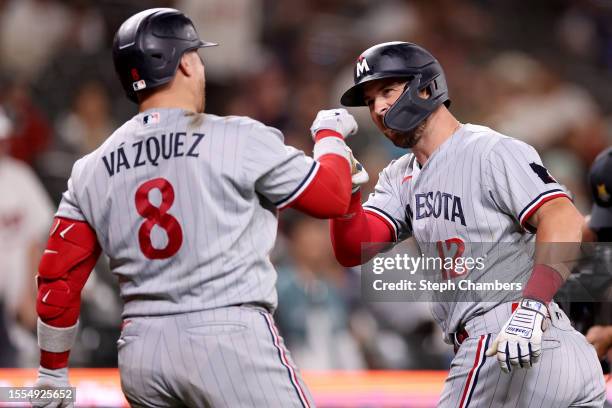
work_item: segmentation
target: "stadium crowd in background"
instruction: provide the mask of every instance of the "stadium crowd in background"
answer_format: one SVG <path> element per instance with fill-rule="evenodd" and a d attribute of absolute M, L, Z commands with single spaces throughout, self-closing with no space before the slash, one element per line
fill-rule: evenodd
<path fill-rule="evenodd" d="M 373 44 L 392 40 L 415 41 L 430 50 L 444 64 L 453 102 L 464 120 L 484 124 L 536 146 L 550 172 L 573 193 L 576 206 L 587 215 L 591 202 L 585 174 L 597 154 L 612 142 L 612 4 L 594 0 L 562 0 L 525 3 L 508 0 L 379 0 L 205 0 L 147 1 L 125 0 L 0 0 L 0 105 L 11 123 L 6 150 L 36 174 L 54 204 L 58 204 L 75 160 L 98 146 L 119 125 L 137 112 L 124 97 L 110 59 L 112 36 L 121 22 L 134 13 L 149 7 L 176 7 L 190 16 L 204 38 L 220 43 L 213 58 L 206 59 L 208 113 L 246 115 L 282 130 L 287 143 L 309 152 L 313 147 L 308 128 L 320 108 L 339 105 L 340 92 L 352 82 L 353 55 Z M 444 345 L 425 309 L 381 303 L 367 305 L 359 299 L 359 270 L 345 270 L 335 262 L 327 235 L 327 224 L 286 212 L 281 215 L 281 238 L 272 257 L 279 267 L 279 308 L 278 323 L 299 366 L 305 369 L 362 368 L 447 368 L 453 349 Z M 115 366 L 121 307 L 109 268 L 102 259 L 85 290 L 81 332 L 72 356 L 73 366 Z M 372 176 L 363 196 L 373 189 L 379 171 L 392 159 L 406 153 L 379 136 L 364 111 L 354 111 L 361 130 L 349 143 Z M 17 341 L 22 349 L 19 360 L 6 360 L 8 348 L 0 348 L 0 364 L 36 366 L 35 325 L 2 295 L 4 331 L 19 323 L 24 336 L 31 335 L 31 341 Z M 0 213 L 0 251 L 12 251 L 13 240 L 6 233 L 12 221 Z M 23 244 L 24 265 L 36 258 L 29 249 L 41 237 L 37 227 Z M 1 262 L 0 281 L 6 282 L 15 271 Z M 50 223 L 49 209 L 40 209 L 38 223 Z M 24 281 L 31 282 L 33 270 L 23 267 Z M 432 356 L 430 345 L 425 353 L 423 343 L 438 344 Z M 40 208 L 48 198 L 31 198 Z"/>

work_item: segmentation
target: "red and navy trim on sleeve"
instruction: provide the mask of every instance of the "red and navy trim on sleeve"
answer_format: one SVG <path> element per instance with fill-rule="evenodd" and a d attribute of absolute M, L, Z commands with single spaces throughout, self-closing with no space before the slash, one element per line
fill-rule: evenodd
<path fill-rule="evenodd" d="M 312 165 L 309 171 L 306 176 L 294 190 L 288 195 L 284 198 L 274 203 L 278 209 L 281 209 L 288 206 L 300 196 L 306 189 L 314 179 L 320 167 L 319 163 L 315 161 Z"/>
<path fill-rule="evenodd" d="M 519 222 L 522 227 L 531 233 L 535 233 L 536 229 L 531 226 L 527 223 L 528 219 L 545 203 L 556 198 L 564 197 L 570 199 L 568 195 L 564 191 L 560 189 L 554 189 L 544 192 L 539 195 L 526 206 L 519 214 Z"/>
<path fill-rule="evenodd" d="M 369 205 L 364 205 L 363 207 L 364 211 L 369 212 L 375 215 L 386 223 L 388 227 L 392 232 L 393 238 L 393 242 L 398 241 L 399 227 L 395 219 L 389 214 L 383 210 L 379 208 Z"/>

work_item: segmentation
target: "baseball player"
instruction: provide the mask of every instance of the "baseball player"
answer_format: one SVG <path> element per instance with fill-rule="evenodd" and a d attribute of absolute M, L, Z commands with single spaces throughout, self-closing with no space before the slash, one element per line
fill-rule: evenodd
<path fill-rule="evenodd" d="M 128 98 L 139 105 L 139 113 L 114 132 L 99 148 L 76 162 L 52 226 L 39 269 L 37 309 L 39 315 L 38 334 L 41 356 L 37 387 L 68 386 L 67 360 L 77 332 L 81 290 L 102 250 L 110 259 L 111 271 L 117 276 L 124 305 L 122 333 L 118 341 L 118 357 L 122 388 L 132 407 L 312 407 L 313 401 L 289 355 L 271 316 L 277 301 L 275 287 L 276 273 L 267 255 L 275 243 L 278 210 L 289 206 L 320 218 L 336 217 L 347 212 L 351 191 L 350 153 L 343 139 L 357 130 L 356 121 L 343 109 L 319 112 L 313 124 L 314 159 L 284 144 L 281 132 L 246 117 L 221 117 L 205 113 L 205 68 L 197 50 L 217 44 L 201 41 L 190 19 L 176 9 L 160 8 L 139 12 L 121 24 L 113 43 L 114 65 Z M 67 401 L 55 401 L 54 405 L 68 405 Z"/>
<path fill-rule="evenodd" d="M 367 106 L 374 122 L 383 134 L 398 147 L 410 148 L 412 152 L 392 162 L 381 172 L 374 192 L 362 206 L 359 190 L 353 194 L 347 215 L 331 220 L 331 235 L 337 259 L 345 266 L 359 265 L 375 254 L 361 252 L 361 243 L 395 243 L 412 236 L 422 248 L 434 242 L 447 251 L 459 250 L 470 243 L 492 243 L 491 257 L 503 252 L 512 243 L 579 242 L 583 220 L 562 188 L 543 166 L 538 154 L 531 146 L 482 126 L 460 123 L 448 110 L 450 101 L 442 67 L 428 51 L 412 43 L 392 42 L 375 45 L 363 52 L 356 61 L 354 75 L 355 84 L 340 99 L 344 106 Z M 440 407 L 536 407 L 601 406 L 604 400 L 604 380 L 594 349 L 570 324 L 568 319 L 551 299 L 569 273 L 543 254 L 526 250 L 507 254 L 509 258 L 487 263 L 489 273 L 500 270 L 532 273 L 517 302 L 438 302 L 433 304 L 433 315 L 443 329 L 446 341 L 456 346 L 456 353 L 439 402 Z"/>
<path fill-rule="evenodd" d="M 590 215 L 585 226 L 589 229 L 588 234 L 592 236 L 591 241 L 608 242 L 612 242 L 612 146 L 601 152 L 595 160 L 589 172 L 589 187 L 594 201 Z"/>
<path fill-rule="evenodd" d="M 589 172 L 589 186 L 594 203 L 585 229 L 586 235 L 590 235 L 592 241 L 612 243 L 612 147 L 606 149 L 597 156 Z M 612 317 L 609 310 L 610 304 L 600 305 L 600 321 L 597 321 L 598 325 L 591 327 L 587 333 L 586 337 L 595 347 L 600 358 L 604 359 L 612 349 L 612 325 L 609 324 Z M 605 290 L 609 294 L 612 289 L 610 282 L 612 278 L 612 257 L 610 244 L 604 244 L 600 251 L 596 252 L 598 259 L 602 265 L 600 273 L 607 277 L 607 282 L 600 289 Z"/>

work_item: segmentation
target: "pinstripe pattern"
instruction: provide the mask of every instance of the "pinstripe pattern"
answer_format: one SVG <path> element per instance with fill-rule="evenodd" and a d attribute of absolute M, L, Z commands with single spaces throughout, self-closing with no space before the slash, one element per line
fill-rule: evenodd
<path fill-rule="evenodd" d="M 463 406 L 474 407 L 546 407 L 552 408 L 574 406 L 601 407 L 605 398 L 604 379 L 594 349 L 583 336 L 572 328 L 568 318 L 555 303 L 551 303 L 552 326 L 544 333 L 542 359 L 529 370 L 519 369 L 513 370 L 510 375 L 502 373 L 495 358 L 487 358 L 485 362 L 479 355 L 479 350 L 487 348 L 482 346 L 483 339 L 493 339 L 512 313 L 512 306 L 509 302 L 498 306 L 479 316 L 473 317 L 465 328 L 471 336 L 461 346 L 454 359 L 438 406 L 443 408 Z M 476 381 L 469 374 L 478 372 Z"/>
<path fill-rule="evenodd" d="M 487 335 L 483 335 L 479 337 L 478 344 L 475 353 L 475 357 L 474 364 L 468 374 L 466 383 L 462 393 L 461 399 L 459 404 L 460 408 L 467 408 L 470 403 L 478 382 L 478 378 L 480 371 L 484 365 L 486 358 L 485 352 L 489 345 L 491 334 Z"/>
<path fill-rule="evenodd" d="M 270 315 L 262 309 L 250 307 L 230 307 L 176 315 L 152 317 L 135 317 L 123 331 L 119 343 L 119 363 L 123 391 L 131 405 L 151 407 L 162 406 L 219 407 L 313 407 L 314 403 L 280 338 Z"/>
<path fill-rule="evenodd" d="M 504 281 L 516 280 L 529 273 L 533 262 L 533 249 L 527 246 L 523 252 L 517 251 L 518 246 L 500 245 L 496 243 L 527 243 L 533 241 L 533 235 L 527 234 L 521 224 L 548 199 L 567 196 L 556 182 L 547 183 L 531 168 L 530 163 L 542 164 L 539 155 L 531 146 L 482 126 L 465 124 L 436 150 L 421 168 L 410 153 L 393 162 L 381 172 L 374 192 L 364 204 L 364 209 L 376 213 L 393 227 L 400 241 L 412 234 L 426 256 L 439 256 L 437 242 L 456 238 L 466 243 L 464 255 L 472 257 L 486 256 L 488 270 L 472 271 L 469 277 L 474 283 L 484 279 L 491 281 L 500 276 Z M 468 302 L 461 298 L 466 294 L 457 293 L 456 303 L 435 302 L 432 312 L 447 336 L 472 316 L 481 314 L 504 301 L 517 300 L 511 298 L 488 302 Z M 508 276 L 508 271 L 513 271 L 517 276 Z M 448 251 L 455 250 L 450 243 Z"/>
<path fill-rule="evenodd" d="M 478 359 L 478 370 L 476 370 L 475 357 L 483 339 L 493 339 L 497 333 L 483 334 L 470 334 L 470 338 L 462 344 L 453 362 L 438 406 L 443 408 L 460 406 L 462 396 L 471 394 L 471 398 L 463 400 L 463 406 L 474 407 L 519 407 L 523 408 L 536 407 L 552 408 L 574 406 L 601 407 L 605 398 L 604 379 L 593 348 L 580 333 L 573 330 L 567 317 L 555 304 L 551 304 L 551 308 L 554 312 L 553 325 L 544 334 L 542 360 L 528 370 L 521 369 L 513 370 L 510 375 L 502 373 L 495 358 Z M 510 308 L 498 308 L 478 317 L 474 320 L 493 321 L 507 319 L 506 312 L 510 312 Z M 477 381 L 470 379 L 470 372 L 478 372 Z M 472 327 L 485 327 L 486 323 L 482 322 Z"/>
<path fill-rule="evenodd" d="M 274 203 L 279 209 L 286 207 L 293 201 L 306 189 L 309 184 L 315 177 L 319 169 L 319 163 L 314 161 L 306 177 L 291 193 L 281 200 Z"/>
<path fill-rule="evenodd" d="M 471 282 L 491 281 L 501 276 L 503 281 L 520 281 L 533 267 L 533 245 L 523 245 L 534 242 L 533 230 L 528 223 L 529 218 L 546 200 L 567 197 L 561 186 L 546 174 L 539 156 L 531 146 L 481 126 L 466 124 L 434 151 L 422 168 L 410 153 L 393 162 L 380 173 L 377 186 L 363 207 L 385 220 L 396 231 L 399 242 L 412 234 L 425 256 L 439 256 L 439 247 L 452 251 L 458 239 L 465 244 L 464 257 L 486 256 L 486 269 L 469 271 Z M 514 370 L 511 375 L 503 375 L 495 358 L 484 358 L 485 344 L 495 337 L 512 313 L 512 304 L 521 294 L 509 292 L 506 298 L 488 302 L 465 301 L 465 294 L 457 293 L 454 302 L 442 301 L 432 302 L 432 312 L 450 343 L 450 334 L 464 325 L 470 337 L 461 345 L 452 363 L 440 402 L 440 407 L 565 407 L 573 403 L 581 403 L 585 406 L 600 406 L 603 398 L 603 377 L 593 349 L 580 334 L 574 331 L 563 313 L 553 320 L 554 327 L 545 332 L 543 359 L 530 370 Z"/>
<path fill-rule="evenodd" d="M 312 406 L 312 401 L 268 315 L 266 320 L 254 309 L 231 307 L 235 305 L 258 304 L 272 311 L 276 306 L 276 274 L 268 255 L 275 242 L 277 230 L 277 209 L 288 205 L 306 189 L 318 171 L 318 163 L 298 150 L 284 145 L 282 133 L 248 118 L 196 114 L 178 109 L 155 109 L 137 115 L 121 127 L 95 151 L 76 162 L 56 215 L 86 221 L 96 230 L 99 242 L 110 259 L 111 270 L 119 277 L 121 295 L 125 303 L 123 316 L 131 320 L 118 343 L 122 386 L 128 400 L 135 406 L 212 406 L 217 407 Z M 182 239 L 175 253 L 157 258 L 145 255 L 144 244 L 159 252 L 175 241 L 178 233 Z M 146 184 L 159 179 L 163 182 L 145 194 L 136 194 Z M 168 216 L 175 221 L 175 225 L 163 225 Z M 146 222 L 154 223 L 149 231 L 142 229 Z M 149 212 L 146 219 L 141 209 L 143 205 Z"/>
<path fill-rule="evenodd" d="M 292 367 L 287 358 L 287 350 L 281 346 L 278 331 L 272 320 L 272 318 L 267 312 L 260 312 L 266 320 L 273 342 L 278 351 L 279 358 L 283 364 L 287 369 L 291 382 L 295 389 L 301 403 L 304 408 L 310 408 L 310 407 L 300 384 L 299 384 L 295 369 Z"/>
<path fill-rule="evenodd" d="M 395 234 L 395 240 L 399 242 L 409 237 L 411 233 L 405 211 L 405 195 L 399 187 L 399 183 L 398 176 L 401 179 L 413 158 L 413 155 L 407 155 L 393 161 L 379 174 L 377 183 L 374 191 L 363 205 L 365 210 L 374 212 L 383 218 L 393 230 Z"/>
<path fill-rule="evenodd" d="M 245 303 L 265 304 L 272 310 L 276 305 L 275 272 L 268 256 L 276 238 L 277 220 L 276 203 L 279 207 L 286 206 L 306 188 L 316 173 L 318 164 L 298 150 L 283 144 L 283 137 L 280 132 L 248 118 L 193 114 L 179 109 L 155 109 L 160 119 L 155 123 L 144 124 L 143 120 L 154 110 L 139 114 L 122 126 L 99 148 L 76 163 L 57 215 L 87 221 L 94 227 L 103 250 L 109 256 L 113 273 L 119 277 L 122 296 L 125 302 L 124 317 L 180 313 Z M 183 238 L 182 245 L 175 255 L 166 259 L 148 259 L 140 249 L 138 232 L 145 219 L 136 211 L 135 194 L 139 187 L 149 180 L 162 177 L 172 185 L 175 198 L 167 212 L 179 222 Z M 170 238 L 157 223 L 150 232 L 153 248 L 164 248 Z M 155 187 L 148 195 L 150 206 L 159 207 L 163 196 Z M 120 152 L 126 159 L 124 165 L 119 165 Z"/>

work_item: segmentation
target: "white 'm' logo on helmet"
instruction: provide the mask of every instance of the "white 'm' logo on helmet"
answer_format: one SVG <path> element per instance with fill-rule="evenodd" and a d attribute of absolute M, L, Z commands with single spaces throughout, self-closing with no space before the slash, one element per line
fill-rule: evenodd
<path fill-rule="evenodd" d="M 365 73 L 370 71 L 366 58 L 360 57 L 357 62 L 356 68 L 357 76 L 358 77 L 359 77 Z"/>

